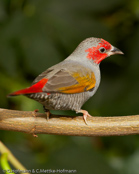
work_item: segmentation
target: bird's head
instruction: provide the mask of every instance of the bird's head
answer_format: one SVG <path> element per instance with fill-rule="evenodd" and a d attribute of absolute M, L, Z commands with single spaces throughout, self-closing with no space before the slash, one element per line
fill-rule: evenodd
<path fill-rule="evenodd" d="M 104 40 L 105 39 L 91 37 L 91 38 L 86 39 L 80 43 L 76 50 L 75 49 L 74 54 L 78 55 L 80 54 L 84 56 L 82 57 L 86 56 L 84 57 L 91 60 L 93 60 L 94 63 L 99 64 L 101 61 L 109 56 L 116 54 L 122 54 L 124 53 L 117 48 L 113 46 L 108 42 Z"/>

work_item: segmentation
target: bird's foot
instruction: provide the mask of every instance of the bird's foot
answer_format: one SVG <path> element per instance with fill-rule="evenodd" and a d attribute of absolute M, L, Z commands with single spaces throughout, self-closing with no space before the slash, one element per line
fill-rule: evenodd
<path fill-rule="evenodd" d="M 76 113 L 82 113 L 83 115 L 83 119 L 86 125 L 88 125 L 87 122 L 87 117 L 93 117 L 87 112 L 89 111 L 84 110 L 80 109 L 82 110 L 76 111 Z"/>

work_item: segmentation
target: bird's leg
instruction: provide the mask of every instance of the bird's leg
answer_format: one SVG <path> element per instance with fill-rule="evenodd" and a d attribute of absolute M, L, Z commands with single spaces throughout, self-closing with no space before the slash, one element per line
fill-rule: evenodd
<path fill-rule="evenodd" d="M 87 125 L 87 117 L 93 117 L 87 112 L 89 111 L 83 110 L 82 109 L 75 112 L 78 113 L 82 113 L 83 115 L 83 119 L 86 125 Z"/>
<path fill-rule="evenodd" d="M 46 106 L 43 106 L 44 111 L 46 115 L 47 120 L 49 120 L 49 118 L 50 114 L 51 114 L 49 110 L 44 107 Z"/>

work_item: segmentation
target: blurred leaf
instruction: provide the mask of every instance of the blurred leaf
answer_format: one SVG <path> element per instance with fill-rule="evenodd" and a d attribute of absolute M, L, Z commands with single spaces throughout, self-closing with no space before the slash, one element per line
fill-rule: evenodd
<path fill-rule="evenodd" d="M 139 168 L 139 150 L 136 150 L 125 162 L 124 166 L 123 171 L 124 174 L 138 174 Z"/>
<path fill-rule="evenodd" d="M 8 173 L 14 174 L 12 171 L 12 170 L 8 163 L 7 156 L 9 154 L 5 153 L 1 155 L 1 163 L 0 163 L 3 170 L 4 172 L 5 170 L 5 174 L 10 174 Z"/>

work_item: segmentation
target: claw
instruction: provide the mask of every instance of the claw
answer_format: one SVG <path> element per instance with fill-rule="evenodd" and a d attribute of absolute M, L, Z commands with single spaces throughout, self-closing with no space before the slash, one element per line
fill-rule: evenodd
<path fill-rule="evenodd" d="M 83 119 L 86 125 L 88 125 L 87 122 L 87 117 L 93 117 L 87 112 L 89 111 L 83 110 L 78 110 L 80 111 L 76 111 L 76 113 L 82 113 L 83 115 Z"/>

